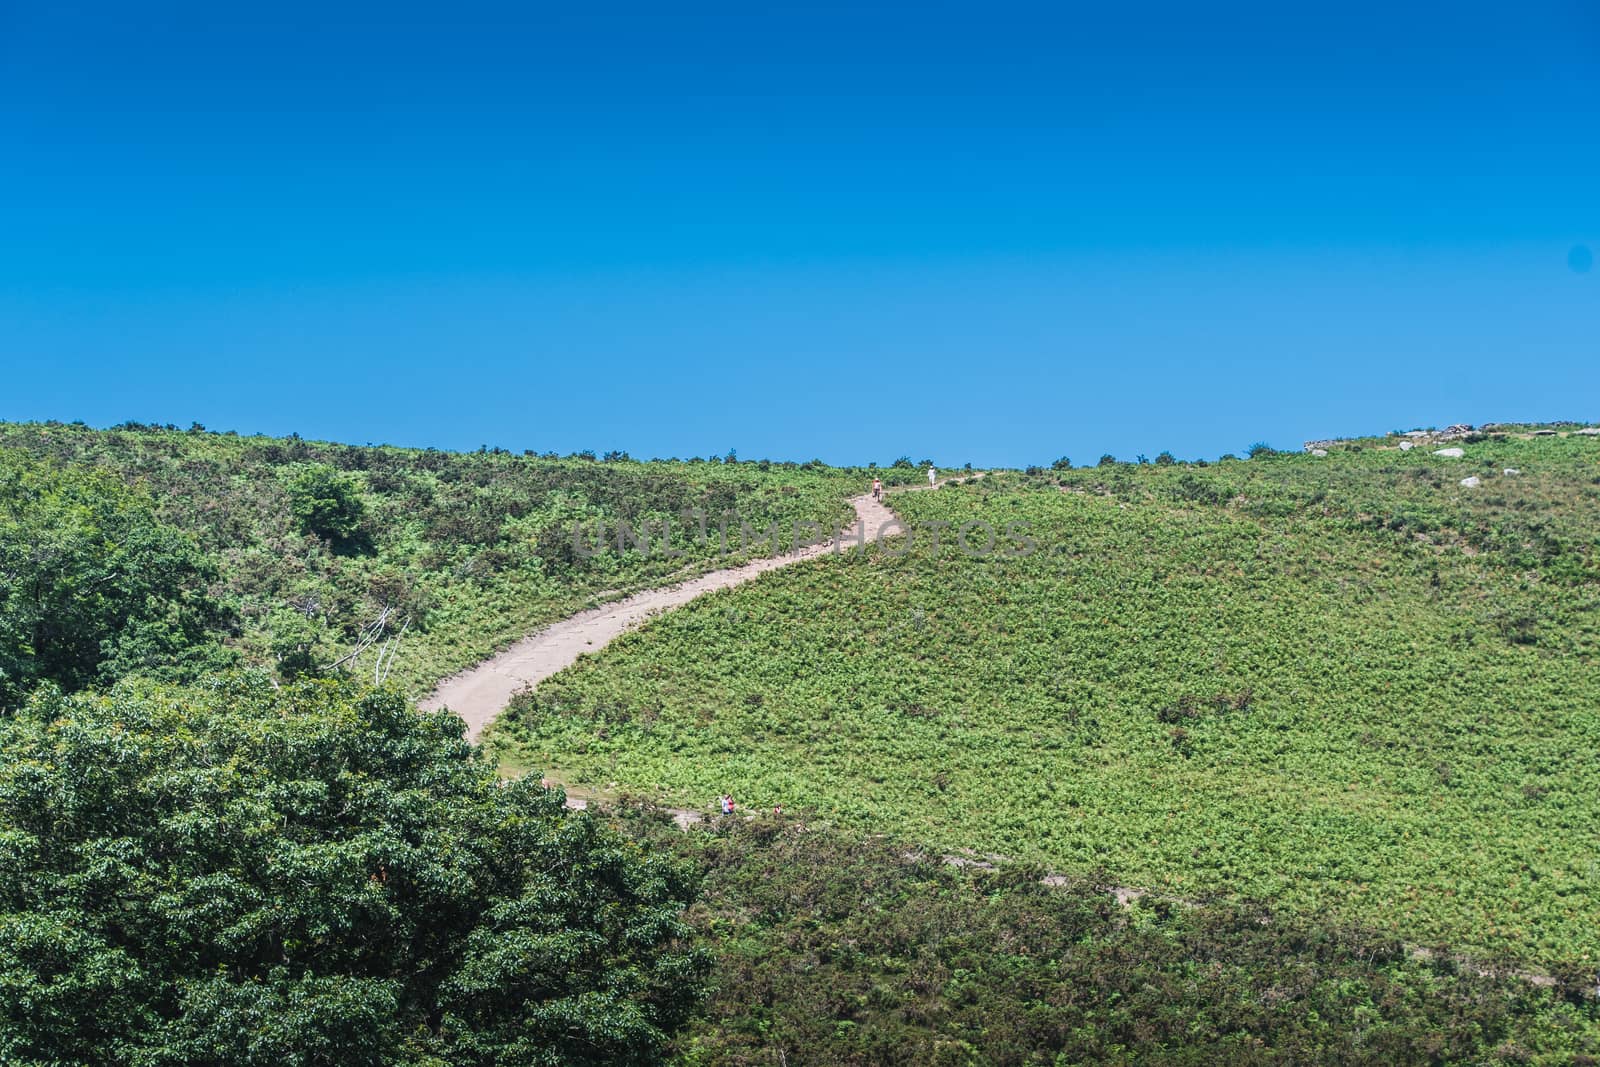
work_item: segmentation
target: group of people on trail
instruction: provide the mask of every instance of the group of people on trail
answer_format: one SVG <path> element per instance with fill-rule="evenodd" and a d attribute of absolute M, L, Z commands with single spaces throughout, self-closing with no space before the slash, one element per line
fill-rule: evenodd
<path fill-rule="evenodd" d="M 723 794 L 718 799 L 718 807 L 721 814 L 730 815 L 734 813 L 736 806 L 734 800 L 730 794 Z M 773 812 L 774 817 L 781 818 L 783 811 L 782 804 L 774 805 Z"/>
<path fill-rule="evenodd" d="M 883 494 L 883 484 L 881 478 L 875 477 L 872 484 L 872 496 L 875 501 L 881 501 Z M 930 488 L 936 486 L 937 482 L 937 469 L 930 465 L 927 470 L 927 477 Z"/>

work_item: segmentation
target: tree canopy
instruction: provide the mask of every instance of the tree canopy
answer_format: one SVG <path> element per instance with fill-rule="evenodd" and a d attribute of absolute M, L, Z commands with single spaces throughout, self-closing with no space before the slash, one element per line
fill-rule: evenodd
<path fill-rule="evenodd" d="M 371 540 L 364 527 L 366 509 L 359 480 L 353 475 L 338 470 L 326 464 L 308 464 L 296 470 L 288 480 L 287 488 L 292 511 L 304 531 L 327 541 L 338 552 L 352 554 L 371 550 Z"/>
<path fill-rule="evenodd" d="M 208 584 L 216 579 L 216 567 L 188 535 L 157 520 L 151 498 L 108 473 L 84 467 L 60 467 L 32 462 L 0 452 L 0 707 L 15 702 L 33 685 L 46 680 L 71 691 L 133 673 L 173 676 L 219 660 L 214 635 L 227 623 L 222 606 L 207 594 Z"/>
<path fill-rule="evenodd" d="M 652 1062 L 668 1034 L 694 1008 L 706 964 L 679 916 L 691 893 L 684 874 L 586 816 L 564 812 L 561 795 L 526 781 L 504 783 L 464 739 L 461 720 L 446 713 L 419 715 L 397 694 L 330 681 L 303 682 L 278 692 L 263 675 L 240 675 L 184 692 L 144 684 L 120 686 L 109 695 L 64 696 L 45 688 L 0 728 L 0 973 L 0 1062 L 11 1064 L 104 1063 L 122 1065 L 582 1064 Z"/>

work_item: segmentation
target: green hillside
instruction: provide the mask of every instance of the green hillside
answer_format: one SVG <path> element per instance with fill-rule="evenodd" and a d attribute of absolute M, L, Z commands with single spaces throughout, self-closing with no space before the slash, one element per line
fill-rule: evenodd
<path fill-rule="evenodd" d="M 666 616 L 546 683 L 504 722 L 497 740 L 530 765 L 557 768 L 563 779 L 700 807 L 723 791 L 756 808 L 776 804 L 855 831 L 887 831 L 947 849 L 969 848 L 1072 872 L 1102 866 L 1113 880 L 1179 898 L 1238 897 L 1500 959 L 1590 966 L 1600 955 L 1600 871 L 1595 861 L 1600 803 L 1600 562 L 1600 438 L 1502 436 L 1461 441 L 1462 459 L 1396 449 L 1394 439 L 1350 442 L 1324 456 L 1267 454 L 1205 466 L 1167 463 L 1014 474 L 894 498 L 896 510 L 921 534 L 903 557 L 886 550 L 792 568 Z M 973 559 L 952 542 L 958 526 L 980 520 L 998 529 L 1025 522 L 1038 551 Z M 933 523 L 950 523 L 938 548 L 928 535 Z"/>
<path fill-rule="evenodd" d="M 1593 1063 L 1600 1052 L 1600 1030 L 1591 995 L 1593 969 L 1574 968 L 1549 986 L 1518 975 L 1460 967 L 1446 954 L 1419 960 L 1397 939 L 1308 917 L 1222 902 L 1180 905 L 1149 898 L 1124 908 L 1093 874 L 1040 883 L 1037 867 L 957 868 L 891 837 L 834 833 L 794 819 L 719 818 L 706 832 L 683 833 L 644 809 L 614 811 L 613 823 L 658 852 L 681 854 L 703 872 L 698 899 L 685 916 L 714 950 L 711 999 L 675 1041 L 679 1064 L 767 1065 L 776 1062 L 858 1065 L 1237 1064 L 1284 1064 Z"/>
<path fill-rule="evenodd" d="M 746 558 L 741 535 L 725 551 L 714 520 L 726 512 L 758 530 L 840 522 L 875 472 L 810 464 L 435 452 L 133 426 L 0 424 L 0 1030 L 1 1063 L 895 1064 L 1596 1062 L 1599 1052 L 1596 819 L 1600 812 L 1599 438 L 1519 428 L 1399 451 L 1395 438 L 1340 443 L 1325 454 L 1000 472 L 890 498 L 913 538 L 799 563 L 663 615 L 523 696 L 478 747 L 451 712 L 417 713 L 408 696 L 546 622 L 597 602 Z M 703 810 L 729 791 L 747 813 L 678 829 L 660 801 Z M 672 521 L 671 556 L 615 535 Z M 590 811 L 573 812 L 533 768 L 590 795 Z M 878 471 L 892 487 L 923 481 L 908 465 Z M 573 546 L 575 523 L 601 538 L 593 554 Z M 697 510 L 712 519 L 705 541 L 682 518 Z"/>
<path fill-rule="evenodd" d="M 346 665 L 356 675 L 373 678 L 378 655 L 393 638 L 386 674 L 413 696 L 538 626 L 578 610 L 598 596 L 608 598 L 739 559 L 737 540 L 725 556 L 715 517 L 733 510 L 758 529 L 810 520 L 830 527 L 851 517 L 843 498 L 862 490 L 867 474 L 807 464 L 707 460 L 638 462 L 622 457 L 512 455 L 502 449 L 460 453 L 212 433 L 139 425 L 99 431 L 77 424 L 0 424 L 0 467 L 99 468 L 152 501 L 156 517 L 190 539 L 218 571 L 211 593 L 232 615 L 218 634 L 243 662 L 276 666 L 285 673 L 325 666 L 348 656 L 368 637 L 372 644 Z M 632 539 L 616 537 L 619 522 L 656 531 L 652 544 L 659 548 L 662 522 L 672 523 L 671 547 L 679 556 L 639 552 Z M 573 551 L 573 528 L 605 531 L 589 556 Z M 711 535 L 702 540 L 682 516 L 696 510 L 707 515 Z"/>

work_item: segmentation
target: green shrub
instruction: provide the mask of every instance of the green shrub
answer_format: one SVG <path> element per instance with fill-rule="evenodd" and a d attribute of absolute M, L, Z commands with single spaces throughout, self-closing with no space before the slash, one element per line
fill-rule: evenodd
<path fill-rule="evenodd" d="M 422 715 L 397 696 L 318 681 L 276 692 L 259 676 L 219 682 L 198 696 L 124 689 L 106 697 L 39 697 L 0 728 L 0 961 L 0 1063 L 13 1064 L 419 1065 L 647 1063 L 695 1005 L 705 964 L 679 916 L 691 889 L 678 865 L 649 857 L 590 818 L 565 813 L 561 796 L 529 782 L 506 783 L 463 741 L 461 720 L 444 713 Z"/>
<path fill-rule="evenodd" d="M 0 687 L 0 707 L 16 703 L 33 685 L 49 681 L 69 692 L 135 672 L 158 677 L 185 677 L 225 661 L 216 640 L 232 624 L 227 611 L 207 590 L 217 577 L 216 565 L 186 534 L 157 520 L 151 498 L 103 472 L 41 465 L 0 451 Z"/>
<path fill-rule="evenodd" d="M 350 554 L 371 552 L 372 536 L 364 527 L 366 508 L 360 482 L 355 476 L 341 472 L 325 464 L 312 464 L 293 472 L 288 479 L 286 487 L 292 511 L 303 531 L 327 541 L 337 553 Z"/>

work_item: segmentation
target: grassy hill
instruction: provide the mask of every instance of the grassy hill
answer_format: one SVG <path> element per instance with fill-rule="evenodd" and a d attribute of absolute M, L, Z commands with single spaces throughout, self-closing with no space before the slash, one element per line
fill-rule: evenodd
<path fill-rule="evenodd" d="M 597 597 L 612 597 L 742 558 L 723 555 L 715 517 L 732 509 L 758 529 L 808 520 L 828 526 L 850 518 L 844 497 L 861 491 L 868 474 L 806 464 L 702 460 L 637 462 L 621 457 L 513 455 L 500 449 L 461 453 L 224 434 L 135 425 L 109 430 L 51 423 L 0 425 L 0 458 L 45 465 L 100 468 L 148 494 L 160 519 L 190 536 L 215 563 L 221 579 L 214 593 L 233 613 L 226 642 L 244 662 L 277 665 L 286 671 L 322 666 L 350 655 L 366 635 L 377 639 L 347 667 L 370 680 L 384 644 L 400 635 L 390 677 L 413 695 L 539 626 L 578 610 Z M 618 552 L 618 523 L 659 531 L 670 521 L 675 556 L 639 552 L 628 538 Z M 574 553 L 572 531 L 576 524 L 605 533 L 592 557 Z M 709 516 L 713 535 L 702 543 L 682 517 L 694 508 Z"/>
<path fill-rule="evenodd" d="M 497 741 L 532 765 L 558 768 L 564 779 L 699 806 L 725 790 L 754 807 L 783 806 L 854 831 L 887 831 L 943 848 L 995 853 L 1069 872 L 1102 867 L 1113 880 L 1183 899 L 1235 897 L 1502 960 L 1592 969 L 1600 954 L 1600 880 L 1594 828 L 1600 818 L 1600 568 L 1600 438 L 1503 436 L 1466 439 L 1461 459 L 1432 455 L 1439 443 L 1401 452 L 1392 438 L 1347 442 L 1323 456 L 1270 454 L 1212 465 L 1156 464 L 1014 474 L 894 499 L 917 538 L 902 557 L 885 550 L 788 569 L 665 617 L 551 680 L 504 722 Z M 973 521 L 1027 524 L 1036 552 L 974 558 L 952 543 L 952 531 Z"/>
<path fill-rule="evenodd" d="M 549 1049 L 576 1038 L 564 1015 L 550 1041 L 521 1017 L 556 985 L 582 999 L 600 979 L 568 967 L 568 910 L 606 900 L 600 884 L 649 901 L 645 924 L 676 947 L 690 929 L 713 973 L 702 1005 L 698 961 L 666 982 L 676 1020 L 629 1061 L 695 1064 L 864 1064 L 1598 1062 L 1596 834 L 1600 685 L 1596 680 L 1600 440 L 1585 436 L 1469 436 L 1458 460 L 1381 439 L 1338 443 L 1326 454 L 1006 473 L 893 498 L 914 539 L 787 568 L 664 616 L 544 684 L 490 734 L 490 752 L 612 798 L 579 815 L 531 780 L 506 789 L 449 715 L 415 717 L 394 693 L 367 689 L 379 652 L 396 649 L 390 680 L 412 695 L 529 630 L 592 602 L 740 559 L 685 533 L 684 511 L 735 512 L 753 527 L 841 521 L 871 472 L 791 464 L 445 453 L 131 426 L 108 431 L 51 423 L 0 427 L 0 732 L 30 752 L 2 765 L 1 857 L 18 889 L 0 916 L 0 978 L 19 993 L 0 1047 L 55 1049 L 18 1062 L 66 1062 L 106 1043 L 102 1021 L 141 1050 L 134 1012 L 96 1013 L 110 989 L 151 993 L 79 943 L 90 919 L 140 962 L 160 961 L 173 939 L 124 932 L 133 903 L 192 937 L 191 887 L 216 916 L 215 885 L 249 885 L 265 915 L 346 898 L 361 905 L 308 937 L 280 922 L 229 979 L 272 1026 L 220 1026 L 193 1039 L 219 1063 L 243 1032 L 263 1059 L 342 1064 L 368 1031 Z M 360 992 L 363 982 L 427 978 L 427 968 L 347 966 L 327 938 L 361 953 L 411 943 L 391 923 L 442 914 L 434 891 L 471 881 L 405 870 L 432 862 L 537 877 L 557 903 L 507 913 L 473 903 L 455 914 L 500 930 L 451 947 L 473 961 L 474 1022 L 444 1035 Z M 722 818 L 682 834 L 652 801 L 704 807 L 725 791 L 782 817 Z M 493 826 L 458 843 L 452 781 L 473 783 Z M 674 523 L 673 556 L 615 543 L 617 526 Z M 154 1016 L 180 1029 L 240 1015 L 166 1002 Z M 316 868 L 332 889 L 307 895 L 293 852 L 344 857 Z M 604 530 L 610 546 L 591 555 L 572 548 L 572 525 Z M 303 983 L 312 1029 L 271 999 Z M 238 665 L 348 680 L 279 685 Z M 395 758 L 372 759 L 374 709 L 383 711 Z M 555 853 L 492 842 L 543 827 Z M 23 697 L 36 679 L 108 694 Z M 1009 861 L 956 867 L 942 855 L 963 848 Z M 558 936 L 530 942 L 504 924 L 521 916 Z M 626 1038 L 610 1013 L 589 1011 L 592 1034 Z M 216 977 L 186 955 L 175 981 Z M 317 962 L 295 976 L 279 965 L 293 951 Z M 259 753 L 216 761 L 218 740 Z M 209 819 L 220 829 L 211 847 L 190 838 Z M 415 820 L 398 839 L 367 824 Z M 1125 907 L 1107 889 L 1152 890 Z M 596 919 L 621 935 L 612 903 Z"/>

